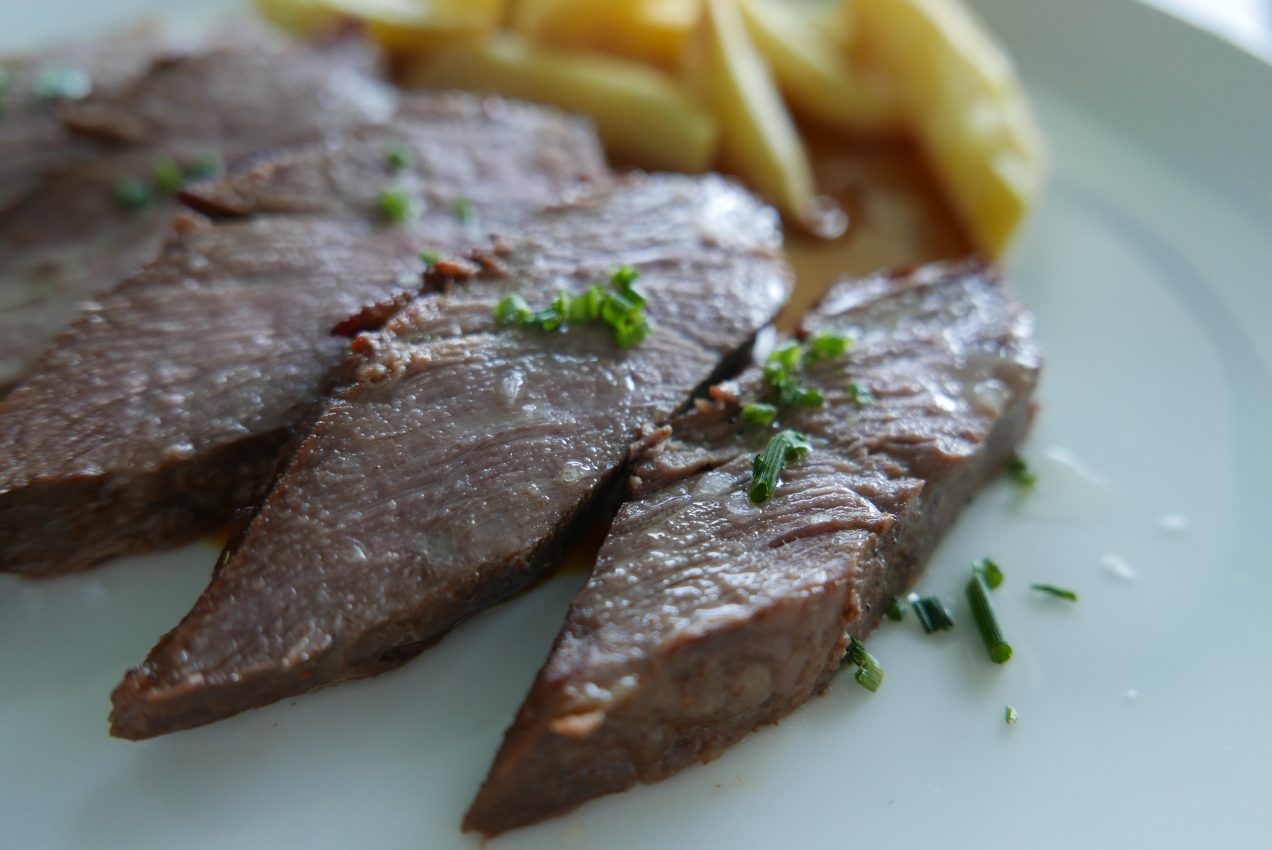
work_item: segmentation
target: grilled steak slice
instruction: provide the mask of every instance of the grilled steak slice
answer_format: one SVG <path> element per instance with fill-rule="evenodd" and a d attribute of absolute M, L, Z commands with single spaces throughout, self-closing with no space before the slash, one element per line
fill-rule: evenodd
<path fill-rule="evenodd" d="M 56 46 L 33 53 L 0 59 L 0 74 L 5 79 L 0 88 L 0 214 L 37 187 L 44 175 L 104 153 L 104 146 L 95 140 L 77 137 L 68 132 L 61 121 L 60 110 L 65 103 L 87 97 L 92 91 L 101 94 L 115 91 L 143 73 L 156 58 L 177 54 L 183 47 L 172 36 L 151 25 L 141 25 L 101 39 Z"/>
<path fill-rule="evenodd" d="M 441 246 L 476 245 L 491 228 L 512 221 L 505 207 L 517 213 L 570 190 L 572 180 L 595 180 L 604 174 L 603 154 L 590 126 L 537 106 L 494 98 L 479 99 L 469 94 L 441 92 L 407 97 L 401 104 L 392 123 L 370 126 L 262 155 L 247 163 L 231 179 L 198 183 L 181 196 L 189 206 L 214 216 L 239 216 L 253 214 L 307 214 L 365 220 L 382 215 L 380 195 L 387 189 L 405 192 L 416 209 L 427 213 L 426 228 Z"/>
<path fill-rule="evenodd" d="M 571 522 L 585 516 L 623 466 L 634 442 L 664 422 L 777 312 L 787 295 L 789 275 L 779 255 L 779 226 L 774 213 L 722 178 L 639 177 L 534 218 L 479 259 L 482 270 L 447 293 L 417 299 L 377 333 L 358 337 L 349 368 L 352 382 L 333 394 L 240 542 L 226 552 L 211 584 L 188 616 L 128 675 L 113 696 L 112 734 L 141 739 L 208 722 L 319 686 L 379 672 L 416 655 L 427 641 L 532 581 Z M 516 290 L 533 303 L 547 303 L 561 287 L 577 294 L 625 263 L 639 268 L 654 332 L 637 347 L 621 351 L 608 328 L 586 325 L 562 334 L 497 326 L 491 311 L 502 296 Z"/>
<path fill-rule="evenodd" d="M 49 154 L 65 149 L 61 164 L 91 148 L 102 155 L 45 179 L 36 191 L 0 217 L 0 331 L 7 344 L 0 356 L 0 394 L 23 377 L 54 338 L 80 311 L 87 298 L 114 285 L 158 254 L 175 208 L 172 199 L 159 191 L 143 209 L 129 211 L 115 194 L 122 180 L 151 181 L 152 161 L 162 155 L 187 164 L 206 157 L 230 159 L 248 149 L 294 141 L 318 131 L 333 131 L 387 118 L 394 99 L 382 82 L 366 73 L 370 55 L 360 47 L 343 44 L 317 49 L 251 33 L 235 47 L 219 47 L 159 62 L 119 93 L 105 90 L 84 100 L 59 107 L 69 120 L 82 125 L 90 114 L 102 127 L 144 125 L 145 132 L 119 135 L 112 144 L 73 135 Z M 124 77 L 125 62 L 102 60 L 103 75 L 117 81 Z M 21 120 L 22 127 L 53 116 L 50 106 Z M 105 149 L 130 152 L 104 155 Z M 53 139 L 29 141 L 52 145 Z"/>
<path fill-rule="evenodd" d="M 784 414 L 782 425 L 807 433 L 813 449 L 805 459 L 787 468 L 772 500 L 759 508 L 748 500 L 752 458 L 774 431 L 739 425 L 737 403 L 766 395 L 758 368 L 673 425 L 675 434 L 653 450 L 635 471 L 636 498 L 622 508 L 600 553 L 596 571 L 580 594 L 465 821 L 466 829 L 492 834 L 555 815 L 597 796 L 664 778 L 693 762 L 712 759 L 756 727 L 774 722 L 826 688 L 844 653 L 848 635 L 863 636 L 876 625 L 890 598 L 907 586 L 968 498 L 1006 457 L 1029 423 L 1031 395 L 1040 363 L 1028 318 L 1002 288 L 992 270 L 972 264 L 924 268 L 912 274 L 839 284 L 807 322 L 810 329 L 842 329 L 857 341 L 848 358 L 813 367 L 808 381 L 825 393 L 826 407 Z M 871 388 L 877 403 L 862 408 L 851 401 L 853 381 Z"/>
<path fill-rule="evenodd" d="M 170 231 L 175 204 L 168 198 L 158 198 L 144 209 L 125 210 L 114 192 L 119 180 L 150 173 L 149 154 L 117 154 L 88 161 L 45 179 L 40 189 L 0 216 L 0 340 L 0 395 L 26 375 L 59 333 L 79 314 L 87 299 L 121 280 L 156 256 Z"/>
<path fill-rule="evenodd" d="M 376 56 L 364 41 L 348 38 L 317 46 L 291 40 L 249 27 L 234 44 L 221 44 L 153 65 L 148 73 L 118 91 L 68 104 L 61 109 L 62 120 L 73 132 L 89 138 L 161 149 L 165 146 L 207 144 L 213 152 L 230 159 L 264 148 L 292 142 L 323 132 L 387 120 L 394 113 L 396 98 L 390 85 L 374 76 Z"/>
<path fill-rule="evenodd" d="M 264 494 L 280 443 L 324 392 L 326 374 L 341 361 L 348 343 L 331 338 L 331 328 L 360 307 L 398 291 L 403 274 L 418 279 L 421 248 L 459 249 L 471 243 L 449 207 L 433 207 L 404 227 L 372 219 L 271 216 L 209 225 L 181 239 L 159 261 L 90 305 L 37 366 L 26 382 L 0 402 L 0 569 L 37 576 L 81 568 L 111 555 L 182 541 L 227 521 Z M 474 220 L 499 227 L 605 173 L 598 144 L 587 126 L 545 109 L 509 108 L 507 121 L 473 119 L 466 139 L 447 118 L 436 135 L 422 106 L 415 116 L 395 123 L 396 131 L 415 153 L 409 181 L 428 187 L 434 175 L 445 185 L 472 198 Z M 492 176 L 473 166 L 484 159 L 482 145 L 495 138 L 516 138 L 520 147 L 493 177 L 516 184 L 501 197 L 482 186 Z M 374 134 L 343 147 L 354 158 L 384 157 L 383 139 Z"/>

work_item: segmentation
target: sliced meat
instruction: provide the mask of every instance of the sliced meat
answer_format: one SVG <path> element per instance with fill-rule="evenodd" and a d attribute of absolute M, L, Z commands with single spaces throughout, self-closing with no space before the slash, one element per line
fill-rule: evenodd
<path fill-rule="evenodd" d="M 395 99 L 383 82 L 368 73 L 371 56 L 363 47 L 343 43 L 316 49 L 250 31 L 232 47 L 216 47 L 147 64 L 147 73 L 115 56 L 121 45 L 108 41 L 98 62 L 102 76 L 114 83 L 78 102 L 60 105 L 61 114 L 82 130 L 92 117 L 99 140 L 76 133 L 63 139 L 29 137 L 33 150 L 67 168 L 39 182 L 39 188 L 0 216 L 0 337 L 7 343 L 0 353 L 0 394 L 23 378 L 54 338 L 80 311 L 88 297 L 111 287 L 159 254 L 175 206 L 172 197 L 156 190 L 141 209 L 130 210 L 116 194 L 124 180 L 150 185 L 155 159 L 166 156 L 180 165 L 231 158 L 258 147 L 268 147 L 388 118 Z M 17 124 L 23 127 L 56 120 L 52 106 L 26 109 Z M 15 157 L 27 170 L 21 176 L 39 178 L 38 166 L 19 150 Z M 110 133 L 115 124 L 144 127 L 144 133 Z M 17 139 L 0 135 L 0 152 Z M 128 70 L 136 79 L 118 92 Z M 80 156 L 97 155 L 72 167 L 67 164 Z M 47 73 L 61 66 L 35 63 Z M 6 179 L 0 172 L 0 194 Z"/>
<path fill-rule="evenodd" d="M 174 244 L 163 258 L 90 305 L 38 364 L 26 382 L 0 402 L 0 570 L 45 575 L 85 567 L 108 556 L 183 541 L 225 522 L 263 495 L 281 442 L 324 392 L 326 375 L 342 358 L 349 342 L 331 338 L 332 328 L 362 306 L 390 295 L 420 277 L 422 248 L 458 251 L 477 237 L 458 225 L 450 207 L 434 207 L 401 227 L 376 219 L 270 216 L 205 226 Z M 426 188 L 437 178 L 472 200 L 473 219 L 498 228 L 606 173 L 597 141 L 586 125 L 547 110 L 509 108 L 510 121 L 474 117 L 464 138 L 448 120 L 433 125 L 423 107 L 394 126 L 416 154 L 414 166 L 396 177 Z M 516 155 L 492 175 L 471 166 L 485 158 L 481 146 L 499 137 L 517 139 Z M 368 149 L 383 160 L 383 139 L 374 134 L 327 150 L 328 157 Z M 513 183 L 503 195 L 482 186 L 488 178 Z"/>
<path fill-rule="evenodd" d="M 771 502 L 757 507 L 748 499 L 752 460 L 774 430 L 738 424 L 738 403 L 769 399 L 757 368 L 673 425 L 675 433 L 636 468 L 636 498 L 622 508 L 601 551 L 595 573 L 576 599 L 560 634 L 465 821 L 465 829 L 491 834 L 544 819 L 595 797 L 664 778 L 694 762 L 710 760 L 758 726 L 774 722 L 825 689 L 838 668 L 849 636 L 863 637 L 876 625 L 889 600 L 908 585 L 965 502 L 1004 460 L 1027 427 L 1039 360 L 1028 317 L 987 268 L 975 264 L 926 267 L 912 274 L 839 284 L 808 321 L 809 330 L 841 329 L 857 340 L 848 357 L 811 368 L 807 381 L 825 393 L 826 407 L 784 414 L 780 425 L 805 432 L 813 447 L 806 459 L 787 468 Z M 853 382 L 872 390 L 877 402 L 863 407 L 852 402 Z"/>
<path fill-rule="evenodd" d="M 131 177 L 148 175 L 151 167 L 149 154 L 114 154 L 74 166 L 44 180 L 39 191 L 28 196 L 6 214 L 0 214 L 0 340 L 0 395 L 26 375 L 57 336 L 80 312 L 88 298 L 123 279 L 156 256 L 172 228 L 173 198 L 160 196 L 139 209 L 128 210 L 116 195 L 116 185 Z"/>
<path fill-rule="evenodd" d="M 101 39 L 55 46 L 32 53 L 0 59 L 0 214 L 36 188 L 44 175 L 101 154 L 108 148 L 95 140 L 77 137 L 65 130 L 59 111 L 64 105 L 95 93 L 107 96 L 145 72 L 155 60 L 179 54 L 186 47 L 166 31 L 146 23 Z"/>
<path fill-rule="evenodd" d="M 214 216 L 239 216 L 251 214 L 307 214 L 365 220 L 382 215 L 381 196 L 387 191 L 404 192 L 415 212 L 424 214 L 428 231 L 443 245 L 477 244 L 490 228 L 511 221 L 504 207 L 519 211 L 569 190 L 571 180 L 598 179 L 604 172 L 603 155 L 591 126 L 582 121 L 563 118 L 559 113 L 524 103 L 445 92 L 408 97 L 400 106 L 394 121 L 263 154 L 246 164 L 230 179 L 196 184 L 181 196 L 188 205 Z"/>
<path fill-rule="evenodd" d="M 734 358 L 783 304 L 789 287 L 776 215 L 741 189 L 721 178 L 639 177 L 585 199 L 542 214 L 477 258 L 481 271 L 444 294 L 417 299 L 379 332 L 357 338 L 348 384 L 331 397 L 240 542 L 225 553 L 212 583 L 191 612 L 113 694 L 112 734 L 141 738 L 198 725 L 320 686 L 376 673 L 414 657 L 432 637 L 533 581 L 571 522 L 585 517 L 623 466 L 634 443 L 667 421 L 725 362 Z M 608 328 L 586 324 L 564 333 L 498 326 L 492 314 L 501 296 L 516 291 L 535 304 L 549 302 L 560 288 L 577 294 L 625 264 L 639 269 L 654 332 L 639 346 L 620 350 Z"/>
<path fill-rule="evenodd" d="M 361 39 L 345 38 L 321 46 L 294 41 L 249 27 L 234 43 L 217 45 L 153 65 L 148 73 L 118 91 L 68 104 L 61 109 L 62 120 L 73 132 L 89 138 L 161 149 L 168 145 L 188 146 L 203 144 L 227 159 L 328 131 L 387 120 L 393 114 L 397 100 L 391 86 L 374 75 L 376 53 Z"/>

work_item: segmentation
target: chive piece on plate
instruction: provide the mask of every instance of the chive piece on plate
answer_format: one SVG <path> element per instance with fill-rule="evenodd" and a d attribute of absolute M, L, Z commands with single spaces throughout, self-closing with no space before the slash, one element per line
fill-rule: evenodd
<path fill-rule="evenodd" d="M 763 451 L 756 455 L 753 464 L 753 479 L 749 491 L 750 502 L 758 505 L 766 503 L 771 498 L 781 472 L 785 465 L 807 455 L 811 448 L 807 436 L 795 431 L 786 429 L 773 436 Z"/>
<path fill-rule="evenodd" d="M 871 390 L 865 385 L 858 381 L 854 381 L 849 384 L 847 393 L 849 402 L 855 406 L 860 407 L 870 406 L 875 402 L 875 398 Z"/>
<path fill-rule="evenodd" d="M 390 188 L 382 191 L 379 195 L 377 201 L 379 209 L 385 220 L 392 224 L 401 224 L 416 216 L 416 205 L 409 195 L 403 190 L 399 188 Z"/>
<path fill-rule="evenodd" d="M 1003 583 L 1004 575 L 1000 568 L 994 560 L 987 557 L 977 562 L 973 565 L 973 570 L 984 578 L 986 583 L 990 589 L 996 589 Z"/>
<path fill-rule="evenodd" d="M 953 627 L 954 621 L 947 607 L 938 597 L 924 597 L 911 599 L 911 606 L 925 633 L 931 634 L 937 631 L 944 631 Z"/>
<path fill-rule="evenodd" d="M 854 674 L 854 679 L 863 687 L 872 692 L 876 692 L 882 683 L 884 672 L 879 662 L 866 649 L 863 643 L 855 637 L 850 637 L 849 645 L 844 659 L 858 667 Z"/>
<path fill-rule="evenodd" d="M 1037 476 L 1023 459 L 1018 456 L 1014 455 L 1006 463 L 1006 471 L 1015 483 L 1022 487 L 1033 487 L 1037 482 Z"/>
<path fill-rule="evenodd" d="M 966 592 L 977 626 L 990 658 L 994 663 L 1001 664 L 1005 663 L 1012 657 L 1012 648 L 1003 635 L 990 596 L 989 590 L 981 574 L 974 572 L 967 585 Z"/>
<path fill-rule="evenodd" d="M 1035 583 L 1030 585 L 1031 589 L 1074 602 L 1078 602 L 1078 596 L 1074 591 L 1058 587 L 1050 584 Z"/>
<path fill-rule="evenodd" d="M 1018 720 L 1018 712 L 1013 706 L 1007 705 L 1005 709 L 1005 714 L 1004 718 L 1007 725 L 1015 725 Z"/>
<path fill-rule="evenodd" d="M 809 364 L 828 359 L 833 359 L 841 356 L 848 350 L 852 343 L 851 338 L 846 335 L 834 332 L 823 332 L 814 336 L 808 341 L 804 358 L 804 363 Z"/>
<path fill-rule="evenodd" d="M 471 201 L 465 197 L 459 197 L 454 200 L 452 204 L 452 211 L 457 220 L 463 223 L 467 223 L 471 221 L 473 217 L 473 209 Z"/>
<path fill-rule="evenodd" d="M 425 265 L 427 270 L 433 270 L 442 259 L 441 253 L 436 250 L 429 249 L 421 252 L 419 256 L 421 260 Z"/>
<path fill-rule="evenodd" d="M 885 612 L 885 616 L 891 621 L 898 622 L 904 619 L 905 604 L 899 599 L 894 596 Z"/>
<path fill-rule="evenodd" d="M 186 179 L 185 174 L 181 168 L 170 156 L 159 156 L 151 164 L 155 187 L 162 192 L 168 194 L 175 194 L 181 191 Z"/>

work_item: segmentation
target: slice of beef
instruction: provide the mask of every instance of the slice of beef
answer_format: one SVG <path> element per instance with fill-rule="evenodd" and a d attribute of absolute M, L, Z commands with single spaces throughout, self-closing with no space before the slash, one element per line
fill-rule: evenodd
<path fill-rule="evenodd" d="M 152 24 L 142 24 L 100 39 L 53 46 L 36 52 L 0 58 L 0 214 L 36 188 L 45 175 L 102 154 L 108 147 L 97 141 L 69 134 L 61 121 L 60 110 L 66 103 L 94 94 L 109 95 L 146 71 L 154 60 L 180 54 L 187 46 L 168 32 Z"/>
<path fill-rule="evenodd" d="M 427 228 L 444 245 L 477 245 L 490 230 L 511 220 L 504 207 L 518 212 L 569 191 L 571 180 L 593 180 L 605 173 L 603 154 L 590 125 L 538 106 L 453 92 L 409 96 L 401 102 L 394 121 L 319 139 L 310 144 L 265 153 L 244 164 L 231 179 L 199 183 L 181 195 L 189 206 L 217 217 L 256 214 L 305 214 L 366 220 L 382 215 L 381 197 L 385 191 L 404 192 L 415 211 L 424 214 Z"/>
<path fill-rule="evenodd" d="M 148 73 L 119 90 L 67 104 L 60 110 L 63 121 L 73 132 L 89 138 L 156 149 L 171 145 L 186 147 L 206 143 L 211 151 L 230 160 L 247 153 L 300 140 L 318 133 L 388 120 L 395 110 L 396 98 L 392 87 L 373 73 L 378 56 L 364 40 L 350 37 L 316 45 L 288 39 L 249 27 L 232 38 L 221 37 L 208 48 L 152 65 Z"/>
<path fill-rule="evenodd" d="M 634 500 L 623 506 L 599 555 L 596 571 L 574 602 L 565 626 L 523 705 L 465 822 L 465 829 L 494 834 L 560 813 L 594 797 L 662 779 L 694 762 L 710 760 L 758 726 L 774 722 L 825 689 L 838 668 L 849 636 L 863 637 L 875 626 L 891 598 L 906 588 L 963 505 L 1008 455 L 1028 425 L 1039 360 L 1029 319 L 988 268 L 974 262 L 838 284 L 805 327 L 845 331 L 857 341 L 849 356 L 811 369 L 809 383 L 825 392 L 826 407 L 783 414 L 782 426 L 804 431 L 813 445 L 806 459 L 787 468 L 771 502 L 757 507 L 747 498 L 753 457 L 774 431 L 739 424 L 738 403 L 767 397 L 757 368 L 674 425 L 674 435 L 655 448 L 636 470 Z M 876 403 L 863 407 L 853 401 L 853 382 L 872 390 Z"/>
<path fill-rule="evenodd" d="M 226 552 L 211 584 L 188 616 L 125 679 L 113 696 L 112 734 L 143 738 L 205 723 L 320 686 L 381 672 L 417 654 L 427 641 L 534 580 L 570 525 L 583 519 L 619 473 L 635 443 L 664 423 L 726 362 L 736 357 L 784 303 L 789 284 L 775 213 L 723 178 L 637 177 L 536 217 L 475 260 L 479 271 L 447 292 L 415 300 L 377 333 L 357 337 L 347 384 L 329 399 L 242 539 Z M 587 325 L 560 332 L 498 326 L 492 314 L 501 296 L 517 291 L 534 304 L 546 303 L 561 289 L 577 294 L 625 264 L 639 269 L 654 331 L 642 344 L 622 351 L 607 327 Z"/>
<path fill-rule="evenodd" d="M 172 216 L 176 208 L 173 198 L 161 196 L 137 210 L 126 209 L 115 194 L 119 181 L 151 172 L 149 154 L 116 154 L 91 160 L 44 179 L 39 191 L 28 196 L 6 213 L 0 213 L 0 376 L 0 396 L 27 374 L 56 337 L 80 312 L 87 299 L 123 279 L 156 256 L 172 228 Z"/>
<path fill-rule="evenodd" d="M 186 236 L 146 270 L 90 304 L 37 365 L 25 383 L 0 402 L 0 570 L 45 575 L 84 567 L 115 554 L 180 542 L 230 520 L 238 510 L 255 504 L 267 485 L 278 448 L 324 391 L 327 373 L 340 362 L 349 343 L 332 337 L 331 328 L 367 303 L 387 297 L 418 278 L 423 265 L 417 255 L 424 248 L 458 251 L 477 239 L 449 207 L 425 207 L 417 219 L 399 227 L 372 217 L 269 216 L 212 224 Z M 414 152 L 414 166 L 394 177 L 427 188 L 434 177 L 471 198 L 473 220 L 498 228 L 606 173 L 598 144 L 588 126 L 549 110 L 510 106 L 503 122 L 476 108 L 466 136 L 447 117 L 435 125 L 422 105 L 412 117 L 395 122 L 395 136 Z M 326 150 L 328 158 L 346 156 L 384 161 L 384 137 L 369 133 Z M 485 160 L 484 144 L 498 144 L 514 153 L 494 174 L 472 166 Z M 506 193 L 492 192 L 483 185 L 492 178 L 509 184 Z M 454 111 L 448 96 L 443 116 Z"/>
<path fill-rule="evenodd" d="M 110 127 L 116 123 L 145 126 L 145 131 L 101 142 L 78 134 L 61 141 L 52 138 L 27 140 L 62 165 L 88 151 L 98 155 L 43 179 L 38 189 L 0 216 L 0 336 L 6 343 L 0 354 L 0 394 L 23 377 L 54 338 L 80 311 L 87 298 L 116 284 L 158 254 L 175 208 L 173 198 L 157 190 L 141 210 L 128 210 L 116 193 L 123 180 L 151 184 L 154 160 L 162 156 L 187 165 L 201 159 L 224 160 L 260 146 L 269 147 L 305 138 L 316 132 L 340 130 L 389 117 L 394 99 L 385 84 L 367 72 L 373 55 L 358 45 L 341 43 L 316 48 L 249 31 L 231 47 L 218 47 L 164 58 L 120 92 L 118 82 L 139 68 L 113 56 L 120 45 L 108 40 L 99 63 L 102 76 L 115 83 L 81 101 L 59 107 L 69 120 L 81 126 L 89 114 Z M 20 127 L 54 120 L 52 105 L 19 118 Z M 15 158 L 24 168 L 38 169 L 19 150 Z M 215 44 L 227 37 L 208 36 Z M 0 135 L 0 153 L 8 138 Z M 24 174 L 39 179 L 37 169 Z M 58 66 L 39 64 L 46 72 Z"/>

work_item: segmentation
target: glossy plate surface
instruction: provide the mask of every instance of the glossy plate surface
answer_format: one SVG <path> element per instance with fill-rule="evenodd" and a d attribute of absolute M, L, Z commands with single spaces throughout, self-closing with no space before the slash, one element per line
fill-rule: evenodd
<path fill-rule="evenodd" d="M 1025 496 L 1004 480 L 983 494 L 942 547 L 919 589 L 947 598 L 961 624 L 948 634 L 925 638 L 913 620 L 883 627 L 869 646 L 888 669 L 884 688 L 873 697 L 847 678 L 780 726 L 760 732 L 713 763 L 498 840 L 493 848 L 607 848 L 1084 847 L 1267 848 L 1272 694 L 1268 489 L 1272 476 L 1272 168 L 1272 68 L 1220 41 L 1136 4 L 1106 0 L 977 0 L 974 4 L 1015 54 L 1051 139 L 1055 172 L 1048 196 L 1011 263 L 1019 289 L 1036 313 L 1049 358 L 1039 420 L 1025 450 L 1041 481 Z M 48 584 L 0 578 L 0 843 L 15 848 L 476 848 L 456 828 L 582 577 L 568 574 L 470 623 L 400 672 L 270 707 L 203 729 L 137 745 L 106 737 L 107 695 L 121 673 L 184 613 L 206 580 L 216 551 L 202 544 Z M 149 8 L 181 13 L 209 2 L 46 0 L 5 16 L 3 47 L 94 29 Z M 1008 574 L 996 597 L 1017 656 L 1002 669 L 989 664 L 967 617 L 960 587 L 969 561 L 993 555 Z M 1073 587 L 1082 598 L 1075 606 L 1028 591 L 1035 580 Z M 1008 702 L 1020 711 L 1017 726 L 1002 722 Z"/>

